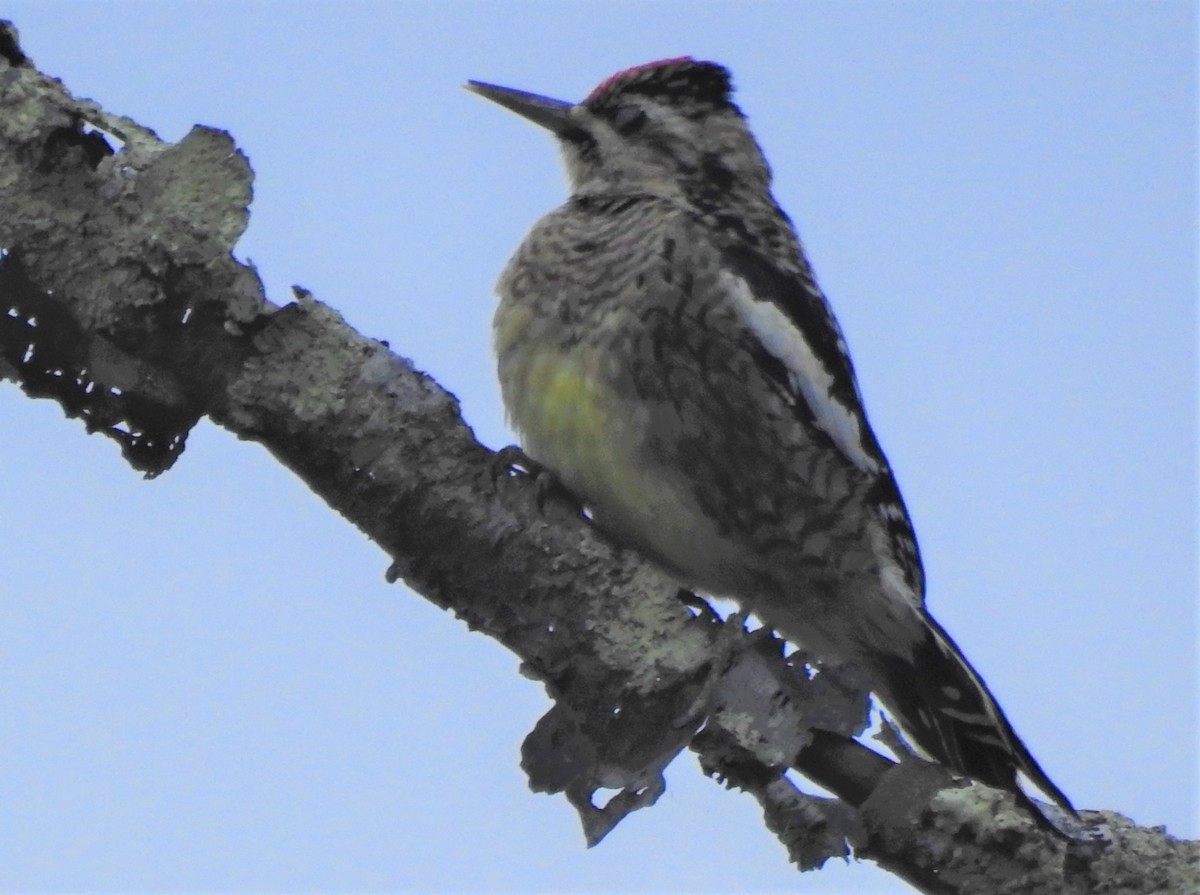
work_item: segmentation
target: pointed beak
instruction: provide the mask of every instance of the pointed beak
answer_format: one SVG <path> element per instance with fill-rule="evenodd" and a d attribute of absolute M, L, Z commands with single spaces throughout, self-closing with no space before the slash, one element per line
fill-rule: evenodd
<path fill-rule="evenodd" d="M 557 135 L 563 134 L 570 125 L 568 113 L 574 104 L 511 88 L 503 87 L 473 80 L 469 80 L 465 88 L 514 112 Z"/>

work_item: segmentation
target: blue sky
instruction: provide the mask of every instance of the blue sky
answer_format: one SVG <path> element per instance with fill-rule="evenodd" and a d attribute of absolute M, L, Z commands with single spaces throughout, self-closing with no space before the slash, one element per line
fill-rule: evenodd
<path fill-rule="evenodd" d="M 731 66 L 741 102 L 776 172 L 776 196 L 794 218 L 849 340 L 872 422 L 896 470 L 922 542 L 933 610 L 984 674 L 1041 764 L 1080 807 L 1107 807 L 1197 837 L 1196 420 L 1196 23 L 1193 3 L 115 3 L 12 0 L 4 5 L 35 62 L 74 90 L 177 140 L 196 122 L 229 129 L 257 171 L 251 226 L 236 253 L 255 262 L 276 302 L 299 282 L 453 390 L 482 443 L 508 444 L 489 348 L 493 281 L 525 230 L 566 195 L 560 165 L 547 135 L 460 89 L 467 77 L 578 99 L 613 70 L 686 53 Z M 528 793 L 518 763 L 520 741 L 547 706 L 539 686 L 518 676 L 515 657 L 382 576 L 388 560 L 260 449 L 201 424 L 176 470 L 150 483 L 128 470 L 112 444 L 0 384 L 0 501 L 5 508 L 0 636 L 0 890 L 756 891 L 901 893 L 909 888 L 867 864 L 796 876 L 749 799 L 703 779 L 687 754 L 670 771 L 668 795 L 588 852 L 566 800 Z"/>

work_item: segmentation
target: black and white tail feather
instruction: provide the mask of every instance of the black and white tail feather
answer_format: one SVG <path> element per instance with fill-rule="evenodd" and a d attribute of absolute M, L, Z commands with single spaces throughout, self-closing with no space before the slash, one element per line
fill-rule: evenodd
<path fill-rule="evenodd" d="M 892 654 L 876 658 L 880 695 L 905 733 L 921 750 L 945 765 L 983 783 L 1012 792 L 1041 826 L 1060 833 L 1017 782 L 1018 772 L 1071 816 L 1076 812 L 1068 798 L 1050 779 L 1020 739 L 987 686 L 942 626 L 929 613 L 921 612 L 928 636 L 914 647 L 911 662 Z"/>

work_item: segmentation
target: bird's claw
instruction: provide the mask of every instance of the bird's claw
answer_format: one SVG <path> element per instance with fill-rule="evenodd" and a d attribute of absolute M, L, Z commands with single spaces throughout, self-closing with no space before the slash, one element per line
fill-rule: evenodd
<path fill-rule="evenodd" d="M 672 725 L 677 729 L 698 724 L 711 710 L 711 700 L 719 682 L 732 663 L 734 656 L 746 646 L 744 642 L 747 613 L 739 611 L 732 614 L 724 621 L 714 643 L 713 655 L 697 694 L 689 703 L 686 709 L 673 720 Z M 705 612 L 717 618 L 715 611 L 706 602 L 691 592 L 687 592 L 691 598 L 703 604 Z M 681 590 L 679 598 L 689 605 L 695 605 L 683 596 L 685 592 Z"/>
<path fill-rule="evenodd" d="M 582 506 L 578 500 L 554 475 L 547 467 L 532 458 L 518 445 L 510 445 L 500 449 L 494 454 L 491 465 L 492 482 L 495 486 L 501 479 L 521 475 L 531 476 L 534 484 L 536 506 L 539 514 L 544 514 L 548 500 L 554 498 L 570 506 L 582 516 Z"/>
<path fill-rule="evenodd" d="M 710 623 L 721 623 L 722 619 L 705 599 L 687 588 L 680 588 L 676 596 L 678 600 L 690 609 L 695 610 L 698 617 L 702 617 Z"/>
<path fill-rule="evenodd" d="M 535 476 L 545 468 L 528 456 L 520 446 L 513 444 L 501 448 L 494 453 L 491 462 L 491 478 L 494 484 L 501 479 L 522 474 L 526 474 Z"/>

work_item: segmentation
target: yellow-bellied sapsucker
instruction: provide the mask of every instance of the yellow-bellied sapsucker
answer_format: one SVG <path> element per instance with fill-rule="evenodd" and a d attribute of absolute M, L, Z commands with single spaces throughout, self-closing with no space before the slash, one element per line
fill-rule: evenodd
<path fill-rule="evenodd" d="M 552 471 L 589 508 L 596 524 L 660 564 L 691 589 L 736 600 L 790 640 L 802 643 L 825 662 L 852 662 L 868 675 L 874 691 L 921 750 L 958 772 L 1025 797 L 1015 779 L 1020 771 L 1067 811 L 1072 807 L 1021 742 L 981 678 L 925 607 L 924 576 L 912 525 L 893 474 L 867 420 L 842 333 L 803 253 L 793 226 L 770 193 L 771 169 L 733 101 L 728 71 L 717 64 L 680 58 L 632 68 L 607 79 L 578 105 L 475 81 L 469 88 L 553 132 L 563 150 L 571 183 L 570 200 L 537 223 L 503 273 L 494 331 L 503 399 L 528 455 Z"/>

